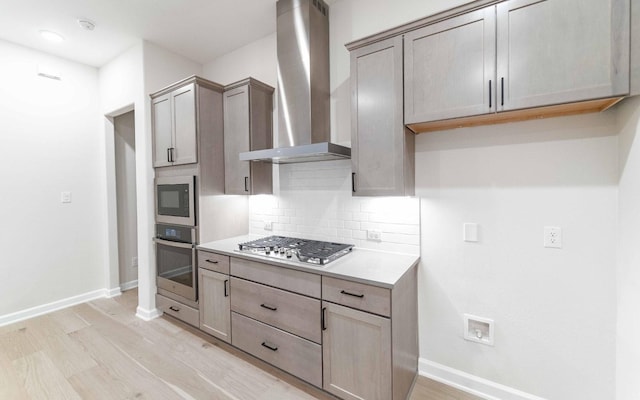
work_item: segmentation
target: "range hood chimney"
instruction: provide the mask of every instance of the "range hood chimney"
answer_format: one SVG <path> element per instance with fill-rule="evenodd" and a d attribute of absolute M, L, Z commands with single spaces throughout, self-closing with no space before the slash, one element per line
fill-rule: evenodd
<path fill-rule="evenodd" d="M 283 164 L 290 163 L 332 160 L 350 158 L 352 149 L 330 142 L 329 37 L 329 7 L 321 0 L 278 0 L 277 5 L 278 114 L 278 148 L 253 151 L 240 153 L 240 160 L 251 161 L 264 161 Z"/>

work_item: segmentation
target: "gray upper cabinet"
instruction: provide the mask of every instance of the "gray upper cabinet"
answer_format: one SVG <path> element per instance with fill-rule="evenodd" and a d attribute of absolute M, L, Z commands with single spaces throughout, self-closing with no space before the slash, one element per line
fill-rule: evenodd
<path fill-rule="evenodd" d="M 407 124 L 440 120 L 464 116 L 484 114 L 495 111 L 495 98 L 492 92 L 495 84 L 495 7 L 489 7 L 429 25 L 424 28 L 409 32 L 405 36 L 405 120 Z"/>
<path fill-rule="evenodd" d="M 355 49 L 351 53 L 352 125 L 352 148 L 353 196 L 375 196 L 414 195 L 414 135 L 404 128 L 403 115 L 403 61 L 402 57 L 403 45 L 401 36 L 393 38 Z"/>
<path fill-rule="evenodd" d="M 154 156 L 153 167 L 171 166 L 198 163 L 198 144 L 203 130 L 208 132 L 214 122 L 208 121 L 212 115 L 218 115 L 217 111 L 206 108 L 214 105 L 210 102 L 211 92 L 222 92 L 222 86 L 198 77 L 192 76 L 150 95 L 151 100 L 152 123 Z"/>
<path fill-rule="evenodd" d="M 272 148 L 272 130 L 273 88 L 254 79 L 250 78 L 225 87 L 224 98 L 224 146 L 225 168 L 225 194 L 272 194 L 272 163 L 240 161 L 239 154 L 243 152 Z"/>
<path fill-rule="evenodd" d="M 499 2 L 477 1 L 407 25 L 404 31 L 399 28 L 392 32 L 405 38 L 405 74 L 404 91 L 405 123 L 414 133 L 468 126 L 588 112 L 603 111 L 630 93 L 630 0 L 509 0 Z M 487 7 L 477 8 L 490 3 Z"/>
<path fill-rule="evenodd" d="M 497 4 L 497 77 L 500 84 L 499 91 L 500 101 L 498 111 L 511 110 L 625 95 L 629 93 L 629 0 L 512 0 Z"/>
<path fill-rule="evenodd" d="M 153 130 L 154 136 L 154 167 L 195 163 L 197 162 L 195 85 L 192 83 L 160 96 L 152 99 Z"/>

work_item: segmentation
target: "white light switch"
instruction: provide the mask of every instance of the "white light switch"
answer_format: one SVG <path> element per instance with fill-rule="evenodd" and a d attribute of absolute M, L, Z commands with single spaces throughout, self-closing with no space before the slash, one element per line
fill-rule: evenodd
<path fill-rule="evenodd" d="M 61 193 L 61 203 L 71 203 L 72 201 L 72 195 L 70 191 L 64 191 L 62 192 Z"/>
<path fill-rule="evenodd" d="M 467 242 L 478 242 L 478 224 L 474 223 L 464 223 L 463 226 L 463 240 Z"/>

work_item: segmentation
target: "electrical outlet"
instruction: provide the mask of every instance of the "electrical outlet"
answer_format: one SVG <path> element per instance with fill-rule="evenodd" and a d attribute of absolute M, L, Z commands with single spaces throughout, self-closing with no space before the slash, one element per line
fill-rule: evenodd
<path fill-rule="evenodd" d="M 378 230 L 368 230 L 367 233 L 367 238 L 368 240 L 377 241 L 381 241 L 381 238 L 382 232 Z"/>
<path fill-rule="evenodd" d="M 562 248 L 562 229 L 559 227 L 552 227 L 548 226 L 544 228 L 544 248 Z"/>
<path fill-rule="evenodd" d="M 265 220 L 264 223 L 264 230 L 272 231 L 273 229 L 273 225 L 272 221 L 269 221 Z"/>
<path fill-rule="evenodd" d="M 494 322 L 493 320 L 468 314 L 464 314 L 463 317 L 464 324 L 463 328 L 464 332 L 464 339 L 492 346 L 494 345 Z"/>
<path fill-rule="evenodd" d="M 138 257 L 134 256 L 133 258 L 132 256 L 131 262 L 131 266 L 135 268 L 138 267 Z"/>

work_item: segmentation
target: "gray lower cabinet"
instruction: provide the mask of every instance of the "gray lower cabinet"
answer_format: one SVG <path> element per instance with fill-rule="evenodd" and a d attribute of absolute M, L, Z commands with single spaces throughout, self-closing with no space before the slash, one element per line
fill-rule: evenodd
<path fill-rule="evenodd" d="M 229 275 L 200 268 L 198 273 L 199 295 L 199 305 L 200 309 L 199 318 L 199 326 L 201 330 L 222 340 L 227 342 L 231 342 L 230 300 L 229 293 Z"/>
<path fill-rule="evenodd" d="M 415 266 L 409 269 L 391 289 L 335 277 L 326 276 L 199 250 L 198 254 L 200 302 L 200 330 L 229 342 L 236 347 L 315 386 L 344 399 L 391 400 L 407 400 L 417 373 L 418 341 L 417 330 L 417 271 Z M 188 316 L 198 319 L 197 309 L 194 314 Z"/>
<path fill-rule="evenodd" d="M 273 88 L 254 79 L 250 78 L 225 87 L 224 98 L 224 122 L 225 194 L 272 194 L 272 167 L 271 163 L 240 161 L 239 154 L 243 152 L 272 148 L 272 134 Z"/>
<path fill-rule="evenodd" d="M 324 323 L 323 338 L 323 389 L 343 399 L 354 400 L 364 399 L 373 400 L 384 400 L 392 398 L 391 360 L 391 326 L 390 319 L 328 302 L 323 302 Z"/>
<path fill-rule="evenodd" d="M 414 135 L 405 129 L 403 119 L 403 61 L 402 56 L 403 50 L 402 37 L 396 37 L 359 48 L 351 52 L 352 130 L 352 172 L 353 196 L 375 196 L 414 195 Z"/>

